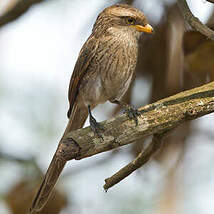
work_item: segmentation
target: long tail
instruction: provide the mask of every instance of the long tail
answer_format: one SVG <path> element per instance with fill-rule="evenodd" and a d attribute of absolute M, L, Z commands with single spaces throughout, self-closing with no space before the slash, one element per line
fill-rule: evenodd
<path fill-rule="evenodd" d="M 32 212 L 41 210 L 48 200 L 48 198 L 54 187 L 66 163 L 67 162 L 62 160 L 58 158 L 57 159 L 56 152 L 50 164 L 43 181 L 34 199 L 31 207 L 29 213 L 34 213 Z M 62 140 L 65 135 L 69 132 L 73 130 L 75 130 L 79 128 L 82 128 L 88 115 L 88 112 L 86 107 L 82 105 L 75 104 L 72 109 L 72 111 L 66 128 L 61 140 Z"/>

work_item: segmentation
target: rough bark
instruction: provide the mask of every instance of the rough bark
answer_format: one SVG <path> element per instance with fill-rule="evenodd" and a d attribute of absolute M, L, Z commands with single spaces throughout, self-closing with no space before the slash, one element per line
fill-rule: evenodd
<path fill-rule="evenodd" d="M 173 129 L 189 120 L 191 120 L 213 112 L 214 110 L 214 82 L 186 91 L 182 92 L 141 108 L 138 110 L 142 113 L 138 118 L 139 125 L 137 127 L 134 121 L 130 121 L 126 114 L 119 115 L 116 117 L 102 122 L 101 124 L 105 130 L 102 134 L 104 140 L 103 141 L 94 134 L 89 127 L 88 127 L 70 132 L 65 139 L 59 146 L 57 154 L 59 157 L 67 160 L 74 159 L 78 160 L 84 158 L 122 146 L 135 142 L 144 137 L 155 134 L 160 134 Z"/>

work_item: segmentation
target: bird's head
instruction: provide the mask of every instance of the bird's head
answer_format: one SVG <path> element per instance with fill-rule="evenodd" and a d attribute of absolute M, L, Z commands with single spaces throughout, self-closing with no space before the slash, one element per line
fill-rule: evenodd
<path fill-rule="evenodd" d="M 93 33 L 98 36 L 100 35 L 104 35 L 109 33 L 109 30 L 117 32 L 119 31 L 129 33 L 138 37 L 140 36 L 142 32 L 149 33 L 153 33 L 153 28 L 149 25 L 147 20 L 144 14 L 139 10 L 129 5 L 125 4 L 116 4 L 105 9 L 100 13 L 94 25 L 93 29 Z"/>

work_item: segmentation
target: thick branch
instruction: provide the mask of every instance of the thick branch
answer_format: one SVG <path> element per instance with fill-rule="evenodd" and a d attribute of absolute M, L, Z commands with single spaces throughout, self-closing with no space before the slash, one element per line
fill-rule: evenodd
<path fill-rule="evenodd" d="M 57 156 L 66 160 L 75 159 L 81 159 L 125 145 L 138 141 L 144 137 L 154 134 L 162 133 L 175 128 L 186 121 L 194 119 L 213 112 L 214 110 L 214 82 L 212 82 L 203 86 L 186 91 L 164 99 L 139 109 L 143 113 L 138 118 L 139 125 L 137 127 L 134 121 L 129 120 L 126 114 L 120 115 L 110 120 L 105 121 L 101 123 L 105 130 L 102 135 L 104 140 L 102 141 L 91 131 L 90 127 L 85 128 L 73 131 L 68 134 L 60 145 L 57 151 Z M 76 147 L 80 149 L 74 149 L 73 147 Z"/>
<path fill-rule="evenodd" d="M 186 1 L 187 0 L 177 0 L 178 5 L 184 17 L 191 27 L 198 31 L 210 39 L 214 40 L 214 31 L 209 28 L 201 22 L 198 18 L 194 16 L 190 10 Z"/>
<path fill-rule="evenodd" d="M 0 17 L 0 27 L 1 27 L 17 19 L 18 18 L 27 11 L 33 5 L 41 2 L 45 0 L 19 0 L 14 7 L 3 15 L 1 16 Z"/>

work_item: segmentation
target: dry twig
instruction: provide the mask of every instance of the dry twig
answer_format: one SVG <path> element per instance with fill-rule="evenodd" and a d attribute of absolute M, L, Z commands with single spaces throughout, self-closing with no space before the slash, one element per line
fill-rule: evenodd
<path fill-rule="evenodd" d="M 105 184 L 103 187 L 106 191 L 111 187 L 118 183 L 122 180 L 124 179 L 133 172 L 148 162 L 152 155 L 157 151 L 158 151 L 161 146 L 162 142 L 162 139 L 165 135 L 165 133 L 161 134 L 154 134 L 152 141 L 147 147 L 147 148 L 140 153 L 139 154 L 135 159 L 112 176 L 106 179 L 105 180 Z"/>
<path fill-rule="evenodd" d="M 166 132 L 175 128 L 186 121 L 194 119 L 210 113 L 214 112 L 214 82 L 210 83 L 175 95 L 164 99 L 139 109 L 142 113 L 138 118 L 139 125 L 137 127 L 134 121 L 129 120 L 126 114 L 120 115 L 110 120 L 105 121 L 101 123 L 105 130 L 102 134 L 104 140 L 102 141 L 91 131 L 90 127 L 85 128 L 73 131 L 68 134 L 63 142 L 59 145 L 56 156 L 67 161 L 73 159 L 79 160 L 102 152 L 109 151 L 115 148 L 135 142 L 147 136 Z M 141 165 L 145 163 L 158 148 L 154 147 L 156 142 L 155 141 L 138 157 L 141 161 Z M 130 174 L 127 170 L 126 175 Z"/>
<path fill-rule="evenodd" d="M 4 14 L 5 15 L 0 16 L 0 27 L 1 27 L 15 20 L 25 13 L 26 12 L 27 12 L 30 7 L 38 3 L 40 3 L 44 1 L 45 0 L 19 0 L 21 1 L 17 1 L 17 2 L 13 8 L 12 8 Z"/>
<path fill-rule="evenodd" d="M 214 3 L 214 0 L 205 0 L 211 3 Z"/>
<path fill-rule="evenodd" d="M 189 24 L 190 26 L 204 35 L 208 38 L 213 40 L 214 38 L 214 31 L 212 30 L 201 22 L 198 18 L 194 16 L 190 10 L 186 1 L 187 0 L 177 0 L 178 5 L 185 19 Z"/>

